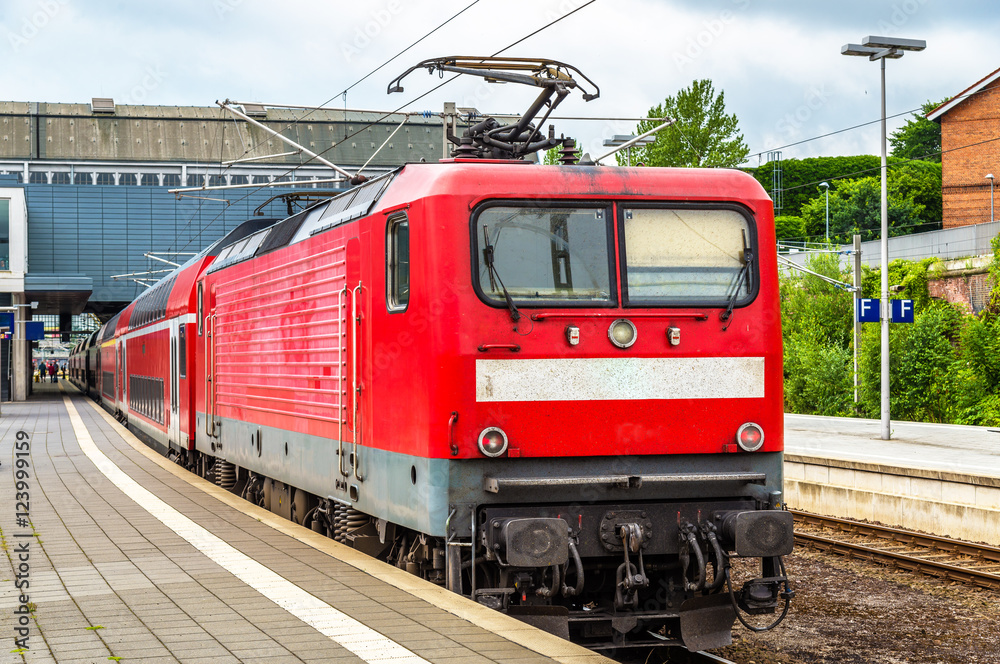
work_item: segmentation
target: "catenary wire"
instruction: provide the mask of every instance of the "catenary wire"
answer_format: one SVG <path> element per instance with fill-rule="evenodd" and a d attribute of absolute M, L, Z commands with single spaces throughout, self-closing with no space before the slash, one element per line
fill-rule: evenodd
<path fill-rule="evenodd" d="M 927 153 L 919 157 L 909 158 L 896 158 L 901 160 L 891 165 L 887 164 L 887 169 L 897 168 L 906 163 L 917 161 L 922 161 L 930 157 L 942 155 L 947 153 L 970 148 L 1000 140 L 1000 136 L 977 142 L 943 150 Z M 821 180 L 785 188 L 781 188 L 781 192 L 790 191 L 811 186 L 813 187 L 818 186 L 820 182 L 825 181 L 846 179 L 859 175 L 881 170 L 881 166 L 864 169 L 841 175 L 828 177 Z"/>
<path fill-rule="evenodd" d="M 390 63 L 425 39 L 477 4 L 481 0 L 474 0 L 474 1 L 418 39 L 372 70 L 337 94 L 332 97 L 322 104 L 299 117 L 285 127 L 286 130 L 308 117 L 313 113 L 338 98 L 343 96 L 353 88 L 373 75 Z"/>
<path fill-rule="evenodd" d="M 806 143 L 860 128 L 873 124 L 881 122 L 881 117 L 877 119 L 806 139 L 792 143 L 754 153 L 748 155 L 748 159 L 752 157 L 759 157 L 765 154 Z M 959 99 L 966 99 L 975 95 L 980 94 L 991 88 L 986 88 L 963 95 L 958 95 L 947 99 L 937 106 L 936 108 Z M 922 110 L 923 106 L 916 108 L 886 116 L 886 120 Z"/>
<path fill-rule="evenodd" d="M 334 143 L 316 156 L 321 156 L 353 137 L 359 134 L 395 113 L 436 91 L 457 78 L 461 74 L 457 74 L 390 112 L 385 113 L 379 118 L 362 127 L 342 140 Z M 597 1 L 590 0 L 569 12 L 558 17 L 531 33 L 494 53 L 490 57 L 494 57 L 506 51 L 549 28 Z M 206 228 L 214 224 L 225 211 L 225 207 L 218 214 L 180 249 L 185 249 L 194 241 L 200 239 Z M 312 157 L 289 169 L 280 177 L 284 177 L 292 173 L 300 167 L 313 161 L 316 157 Z M 251 190 L 235 202 L 240 203 L 267 186 L 265 183 L 260 188 Z M 190 220 L 186 226 L 190 225 Z"/>

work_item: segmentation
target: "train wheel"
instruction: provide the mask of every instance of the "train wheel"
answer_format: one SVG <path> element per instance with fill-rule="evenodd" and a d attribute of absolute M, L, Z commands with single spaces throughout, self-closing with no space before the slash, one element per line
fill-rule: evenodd
<path fill-rule="evenodd" d="M 271 511 L 272 500 L 273 482 L 270 478 L 265 478 L 263 481 L 263 508 L 266 510 Z"/>
<path fill-rule="evenodd" d="M 299 489 L 294 489 L 293 497 L 291 507 L 291 520 L 296 523 L 303 524 L 303 520 L 315 504 L 309 493 Z"/>

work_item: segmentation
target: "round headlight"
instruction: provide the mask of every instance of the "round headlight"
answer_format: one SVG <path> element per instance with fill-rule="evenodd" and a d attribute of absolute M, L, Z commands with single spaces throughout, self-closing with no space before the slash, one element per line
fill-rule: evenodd
<path fill-rule="evenodd" d="M 500 456 L 506 452 L 508 444 L 508 440 L 504 431 L 497 427 L 488 427 L 480 433 L 478 441 L 478 447 L 483 454 L 489 457 L 496 457 Z"/>
<path fill-rule="evenodd" d="M 618 319 L 613 322 L 609 328 L 608 333 L 608 337 L 613 344 L 620 348 L 627 348 L 634 344 L 637 337 L 637 331 L 635 325 L 630 321 L 626 319 Z"/>
<path fill-rule="evenodd" d="M 760 426 L 752 422 L 748 422 L 740 426 L 737 432 L 737 442 L 740 448 L 746 451 L 751 452 L 758 450 L 763 445 L 764 439 L 764 434 Z"/>

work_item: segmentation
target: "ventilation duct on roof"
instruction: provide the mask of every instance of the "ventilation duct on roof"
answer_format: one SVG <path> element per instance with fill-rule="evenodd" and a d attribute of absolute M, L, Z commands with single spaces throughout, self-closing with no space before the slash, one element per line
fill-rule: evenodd
<path fill-rule="evenodd" d="M 91 108 L 93 113 L 105 113 L 114 114 L 116 109 L 113 98 L 92 98 Z"/>
<path fill-rule="evenodd" d="M 260 104 L 245 103 L 242 104 L 245 114 L 251 117 L 267 117 L 267 112 L 265 106 Z"/>

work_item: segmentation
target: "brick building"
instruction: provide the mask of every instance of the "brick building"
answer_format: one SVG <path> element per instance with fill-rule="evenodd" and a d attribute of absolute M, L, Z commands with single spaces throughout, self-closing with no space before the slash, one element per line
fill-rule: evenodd
<path fill-rule="evenodd" d="M 929 113 L 926 118 L 941 124 L 942 163 L 943 227 L 947 228 L 981 223 L 991 221 L 991 195 L 996 195 L 995 204 L 1000 202 L 1000 161 L 1000 69 L 997 69 Z M 996 206 L 993 218 L 1000 218 L 1000 206 Z M 992 174 L 996 179 L 991 182 L 987 174 Z"/>

